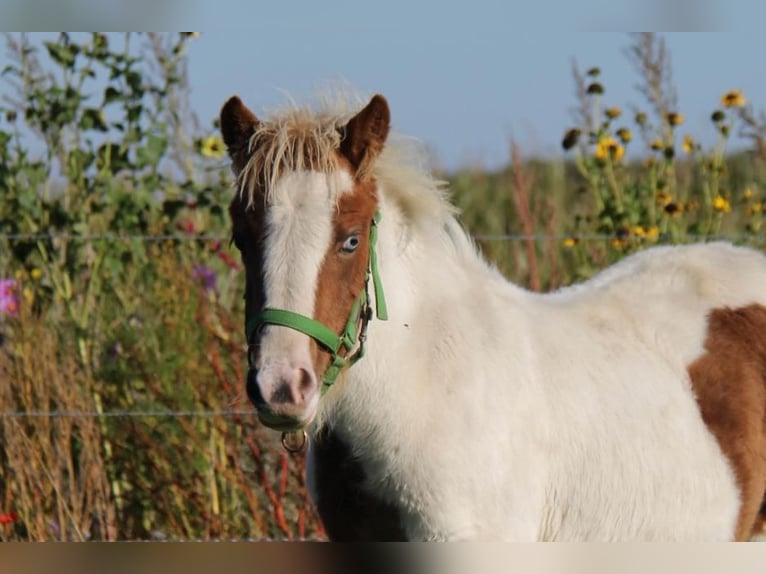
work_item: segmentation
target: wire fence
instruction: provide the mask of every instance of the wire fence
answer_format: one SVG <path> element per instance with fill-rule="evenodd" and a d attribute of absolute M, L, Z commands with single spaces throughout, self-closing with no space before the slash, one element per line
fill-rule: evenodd
<path fill-rule="evenodd" d="M 0 419 L 36 419 L 45 418 L 49 419 L 96 418 L 203 418 L 226 417 L 256 416 L 255 410 L 242 410 L 226 409 L 224 410 L 124 410 L 99 412 L 93 411 L 0 411 Z"/>
<path fill-rule="evenodd" d="M 224 409 L 226 410 L 125 410 L 99 412 L 93 411 L 0 411 L 0 419 L 61 419 L 84 418 L 203 418 L 255 416 L 254 410 Z M 151 242 L 174 241 L 229 241 L 229 236 L 214 234 L 122 234 L 106 233 L 100 234 L 40 233 L 23 233 L 9 234 L 0 234 L 0 240 L 17 241 L 55 240 L 92 242 L 99 241 Z M 562 241 L 566 239 L 578 241 L 606 241 L 625 237 L 617 234 L 542 234 L 478 234 L 472 235 L 473 240 L 486 242 L 499 241 Z M 701 241 L 766 241 L 766 234 L 755 234 L 742 232 L 710 235 L 687 233 L 675 234 L 674 239 L 680 238 Z"/>
<path fill-rule="evenodd" d="M 92 242 L 103 241 L 120 241 L 131 242 L 135 241 L 152 242 L 175 241 L 228 241 L 232 238 L 228 235 L 210 234 L 161 234 L 153 235 L 104 233 L 100 234 L 40 233 L 18 233 L 16 234 L 0 234 L 0 239 L 12 242 L 19 241 L 28 241 L 51 240 Z M 548 234 L 544 233 L 532 234 L 512 234 L 472 234 L 472 238 L 477 241 L 542 241 L 571 239 L 585 241 L 591 241 L 610 240 L 618 238 L 624 238 L 626 234 L 602 234 L 596 233 L 576 234 Z M 702 234 L 685 232 L 671 234 L 660 234 L 657 239 L 682 239 L 704 241 L 766 241 L 766 234 L 757 234 L 742 232 L 711 234 Z M 641 239 L 637 234 L 636 238 Z"/>

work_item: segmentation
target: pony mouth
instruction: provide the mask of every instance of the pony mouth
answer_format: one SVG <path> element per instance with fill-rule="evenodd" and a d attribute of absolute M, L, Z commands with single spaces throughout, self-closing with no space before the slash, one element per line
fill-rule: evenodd
<path fill-rule="evenodd" d="M 284 432 L 298 431 L 303 429 L 310 424 L 310 420 L 303 417 L 285 415 L 276 413 L 269 409 L 262 408 L 256 408 L 258 419 L 263 425 L 274 430 Z"/>

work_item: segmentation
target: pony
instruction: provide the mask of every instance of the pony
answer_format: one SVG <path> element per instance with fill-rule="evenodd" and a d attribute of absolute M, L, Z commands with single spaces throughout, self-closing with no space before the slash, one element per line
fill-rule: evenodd
<path fill-rule="evenodd" d="M 343 98 L 314 109 L 293 103 L 261 120 L 235 95 L 221 109 L 220 125 L 237 183 L 229 208 L 233 240 L 244 262 L 248 373 L 245 387 L 262 423 L 278 431 L 309 433 L 307 469 L 310 492 L 331 540 L 674 541 L 746 540 L 760 531 L 766 485 L 766 257 L 754 250 L 721 242 L 650 248 L 629 256 L 584 283 L 541 295 L 514 285 L 484 259 L 459 222 L 444 185 L 427 170 L 418 142 L 390 133 L 390 109 L 383 95 L 365 101 Z"/>

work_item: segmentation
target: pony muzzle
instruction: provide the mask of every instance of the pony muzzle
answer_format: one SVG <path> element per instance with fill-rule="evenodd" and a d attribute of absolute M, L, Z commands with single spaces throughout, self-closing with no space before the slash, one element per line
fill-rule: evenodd
<path fill-rule="evenodd" d="M 246 385 L 247 395 L 256 409 L 260 422 L 270 428 L 280 431 L 291 431 L 303 429 L 313 420 L 318 406 L 319 388 L 313 370 L 304 368 L 294 368 L 279 364 L 276 368 L 264 369 L 249 368 L 247 376 Z"/>

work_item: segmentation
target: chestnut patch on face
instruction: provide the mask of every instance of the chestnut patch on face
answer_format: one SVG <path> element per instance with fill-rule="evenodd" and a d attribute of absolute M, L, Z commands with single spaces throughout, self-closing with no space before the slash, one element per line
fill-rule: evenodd
<path fill-rule="evenodd" d="M 763 527 L 764 500 L 766 495 L 766 307 L 756 304 L 736 309 L 715 309 L 710 313 L 704 354 L 688 367 L 692 383 L 704 422 L 716 438 L 724 455 L 728 458 L 736 476 L 742 502 L 736 530 L 736 540 L 746 540 Z"/>
<path fill-rule="evenodd" d="M 343 331 L 348 320 L 354 303 L 365 287 L 365 276 L 368 268 L 370 253 L 369 249 L 370 227 L 377 207 L 376 188 L 374 180 L 369 180 L 362 182 L 356 181 L 352 192 L 344 194 L 340 199 L 333 218 L 333 239 L 327 251 L 318 277 L 315 300 L 314 318 L 339 334 Z M 323 373 L 329 365 L 330 355 L 319 347 L 312 339 L 312 356 L 316 373 Z M 347 252 L 350 245 L 355 245 L 353 252 Z"/>

